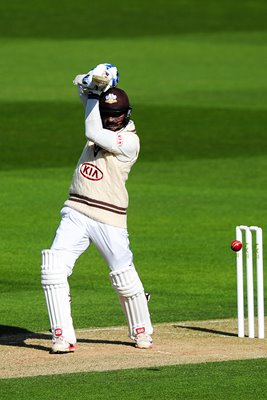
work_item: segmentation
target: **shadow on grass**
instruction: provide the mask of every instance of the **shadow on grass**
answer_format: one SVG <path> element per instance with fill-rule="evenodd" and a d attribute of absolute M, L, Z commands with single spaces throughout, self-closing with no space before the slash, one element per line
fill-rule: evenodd
<path fill-rule="evenodd" d="M 266 14 L 265 1 L 261 0 L 245 1 L 237 0 L 233 2 L 228 0 L 220 1 L 205 0 L 201 1 L 193 0 L 166 2 L 162 0 L 150 1 L 131 0 L 117 4 L 111 12 L 107 12 L 111 6 L 107 0 L 96 2 L 90 1 L 90 8 L 87 1 L 83 0 L 76 2 L 68 0 L 61 2 L 37 2 L 33 0 L 27 0 L 22 8 L 6 1 L 1 8 L 0 31 L 1 37 L 38 38 L 77 39 L 97 39 L 105 37 L 110 40 L 124 36 L 130 38 L 155 35 L 155 36 L 196 32 L 207 32 L 266 31 Z M 91 17 L 101 15 L 101 25 L 104 29 L 99 27 L 99 18 Z M 116 48 L 116 42 L 112 45 Z"/>
<path fill-rule="evenodd" d="M 163 105 L 155 106 L 139 104 L 134 106 L 134 120 L 139 129 L 142 143 L 142 151 L 140 155 L 140 161 L 149 161 L 158 162 L 186 160 L 251 157 L 251 148 L 254 156 L 267 156 L 266 130 L 267 122 L 267 114 L 265 109 L 241 109 L 222 107 L 201 107 L 172 105 L 172 107 Z M 18 102 L 6 102 L 0 101 L 1 114 L 0 119 L 0 131 L 6 134 L 0 136 L 0 144 L 6 151 L 1 153 L 0 164 L 0 169 L 4 171 L 18 170 L 20 176 L 26 168 L 37 168 L 36 179 L 42 179 L 40 172 L 41 168 L 67 167 L 71 169 L 70 174 L 66 179 L 71 179 L 73 169 L 85 144 L 85 139 L 81 108 L 79 103 L 55 102 L 50 101 Z M 179 115 L 179 135 L 177 131 L 177 115 Z M 267 91 L 261 94 L 267 98 Z M 164 124 L 162 124 L 162 115 L 164 115 Z"/>
<path fill-rule="evenodd" d="M 24 328 L 13 326 L 0 325 L 0 345 L 8 346 L 23 347 L 43 351 L 50 351 L 50 345 L 49 347 L 42 344 L 30 344 L 25 341 L 29 339 L 46 340 L 51 340 L 51 333 L 38 333 L 28 330 Z M 128 346 L 133 347 L 134 343 L 123 341 L 116 340 L 94 339 L 83 339 L 81 338 L 76 341 L 79 343 L 97 344 L 118 345 Z"/>
<path fill-rule="evenodd" d="M 232 332 L 228 332 L 212 329 L 200 327 L 192 326 L 178 325 L 174 325 L 174 328 L 179 328 L 184 329 L 197 331 L 202 332 L 204 332 L 217 335 L 228 336 L 235 337 L 239 336 L 237 334 Z"/>

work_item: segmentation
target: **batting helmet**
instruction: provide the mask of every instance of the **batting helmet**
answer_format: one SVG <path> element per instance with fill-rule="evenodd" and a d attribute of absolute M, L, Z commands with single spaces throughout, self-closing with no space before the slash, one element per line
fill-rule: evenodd
<path fill-rule="evenodd" d="M 131 115 L 132 107 L 130 106 L 129 99 L 125 91 L 116 87 L 113 87 L 102 93 L 99 100 L 99 108 L 101 117 L 106 116 L 117 116 L 125 114 L 124 125 L 125 127 L 129 121 Z"/>

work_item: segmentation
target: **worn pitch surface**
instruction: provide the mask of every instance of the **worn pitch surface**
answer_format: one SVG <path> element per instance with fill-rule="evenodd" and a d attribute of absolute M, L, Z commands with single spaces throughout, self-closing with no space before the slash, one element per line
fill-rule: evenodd
<path fill-rule="evenodd" d="M 265 339 L 252 339 L 246 338 L 242 339 L 237 337 L 237 322 L 233 320 L 214 320 L 210 321 L 194 321 L 159 324 L 155 325 L 154 344 L 153 348 L 149 350 L 136 349 L 127 337 L 127 327 L 115 327 L 77 330 L 78 344 L 77 352 L 60 355 L 49 355 L 50 341 L 49 333 L 24 334 L 9 336 L 2 336 L 0 342 L 2 366 L 0 373 L 0 378 L 18 377 L 96 371 L 112 370 L 132 368 L 153 367 L 169 365 L 234 360 L 244 359 L 263 358 L 267 356 L 267 347 Z"/>

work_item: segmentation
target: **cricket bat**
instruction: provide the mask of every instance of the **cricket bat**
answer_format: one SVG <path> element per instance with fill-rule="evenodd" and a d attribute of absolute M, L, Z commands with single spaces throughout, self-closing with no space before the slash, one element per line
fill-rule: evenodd
<path fill-rule="evenodd" d="M 95 84 L 100 85 L 105 85 L 109 83 L 109 79 L 106 77 L 101 76 L 97 75 L 93 75 L 92 78 L 92 80 Z"/>

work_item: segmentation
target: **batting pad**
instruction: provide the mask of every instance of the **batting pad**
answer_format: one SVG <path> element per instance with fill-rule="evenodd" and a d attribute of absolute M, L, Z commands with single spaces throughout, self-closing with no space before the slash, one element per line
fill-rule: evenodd
<path fill-rule="evenodd" d="M 59 336 L 59 332 L 72 344 L 76 343 L 76 339 L 71 315 L 70 298 L 70 291 L 67 279 L 67 274 L 61 252 L 48 250 L 42 250 L 41 283 L 44 291 L 48 312 L 52 333 L 53 337 Z"/>
<path fill-rule="evenodd" d="M 134 266 L 115 271 L 109 273 L 112 285 L 112 286 L 117 292 L 125 315 L 128 323 L 129 331 L 129 336 L 133 339 L 136 334 L 145 332 L 150 335 L 154 332 L 151 324 L 147 301 L 142 283 Z"/>

